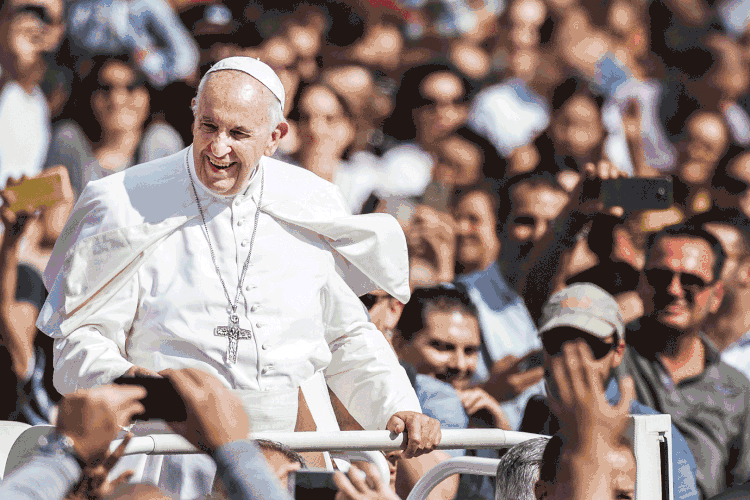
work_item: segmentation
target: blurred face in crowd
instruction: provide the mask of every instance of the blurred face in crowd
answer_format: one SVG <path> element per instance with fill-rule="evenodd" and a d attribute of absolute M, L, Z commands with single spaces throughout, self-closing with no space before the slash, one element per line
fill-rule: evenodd
<path fill-rule="evenodd" d="M 394 346 L 401 359 L 413 365 L 419 373 L 431 376 L 439 380 L 450 383 L 457 389 L 462 389 L 467 387 L 473 374 L 476 370 L 481 340 L 478 321 L 475 317 L 457 309 L 445 311 L 427 309 L 425 321 L 425 329 L 414 334 L 411 342 L 406 342 L 397 332 L 394 337 Z"/>
<path fill-rule="evenodd" d="M 564 104 L 552 128 L 553 141 L 574 157 L 584 157 L 592 152 L 595 147 L 602 141 L 603 133 L 600 112 L 595 102 L 588 95 L 574 95 Z"/>
<path fill-rule="evenodd" d="M 368 307 L 368 312 L 370 316 L 370 320 L 380 332 L 384 334 L 389 343 L 392 342 L 392 337 L 393 331 L 397 324 L 403 310 L 403 305 L 399 301 L 382 290 L 378 290 L 367 294 L 370 301 L 375 301 Z"/>
<path fill-rule="evenodd" d="M 105 498 L 108 500 L 172 500 L 171 498 L 163 493 L 154 485 L 142 483 L 129 483 L 117 487 L 113 493 Z"/>
<path fill-rule="evenodd" d="M 612 370 L 620 365 L 625 351 L 625 344 L 613 330 L 613 334 L 602 339 L 583 331 L 570 327 L 560 327 L 545 332 L 542 336 L 543 351 L 545 374 L 545 381 L 548 397 L 559 401 L 559 393 L 552 376 L 552 358 L 562 355 L 562 346 L 568 343 L 581 344 L 588 344 L 595 359 L 592 364 L 605 388 L 607 381 L 611 374 Z"/>
<path fill-rule="evenodd" d="M 488 268 L 497 259 L 500 245 L 496 230 L 496 219 L 495 210 L 488 194 L 477 190 L 470 192 L 462 197 L 456 207 L 455 215 L 457 226 L 457 260 L 463 267 L 466 272 Z"/>
<path fill-rule="evenodd" d="M 644 306 L 644 314 L 651 317 L 667 327 L 684 332 L 692 333 L 700 329 L 709 314 L 718 311 L 723 295 L 723 287 L 719 277 L 714 275 L 713 267 L 715 258 L 711 247 L 704 239 L 687 236 L 665 236 L 658 239 L 645 265 L 641 280 L 640 291 Z"/>
<path fill-rule="evenodd" d="M 492 64 L 489 54 L 483 49 L 472 44 L 459 40 L 452 44 L 449 54 L 449 58 L 451 62 L 461 73 L 474 80 L 481 81 L 489 74 Z"/>
<path fill-rule="evenodd" d="M 63 9 L 63 2 L 59 0 L 8 0 L 5 13 L 6 17 L 4 21 L 8 21 L 7 39 L 2 40 L 3 51 L 7 50 L 14 59 L 16 69 L 22 73 L 29 70 L 31 66 L 40 62 L 43 53 L 53 51 L 59 46 L 65 31 Z"/>
<path fill-rule="evenodd" d="M 415 121 L 417 128 L 419 141 L 423 144 L 431 144 L 436 140 L 451 133 L 463 125 L 466 118 L 466 111 L 462 102 L 465 92 L 462 80 L 454 74 L 446 71 L 432 73 L 422 81 L 420 88 L 421 96 L 432 102 L 414 111 Z"/>
<path fill-rule="evenodd" d="M 397 27 L 391 24 L 385 23 L 378 23 L 369 27 L 360 41 L 353 46 L 351 52 L 353 59 L 363 64 L 374 67 L 390 70 L 396 69 L 399 65 L 404 44 L 403 36 Z"/>
<path fill-rule="evenodd" d="M 728 175 L 738 182 L 731 196 L 736 199 L 731 201 L 746 215 L 750 217 L 750 191 L 747 190 L 750 185 L 750 151 L 739 155 L 732 160 L 728 167 Z"/>
<path fill-rule="evenodd" d="M 720 116 L 714 113 L 699 112 L 692 114 L 687 123 L 687 140 L 681 145 L 680 166 L 680 176 L 687 184 L 702 184 L 709 181 L 719 161 L 722 157 L 728 145 L 729 138 L 726 126 Z"/>
<path fill-rule="evenodd" d="M 252 173 L 263 155 L 270 156 L 275 152 L 280 141 L 288 131 L 288 126 L 284 121 L 271 130 L 269 108 L 275 98 L 267 88 L 253 77 L 239 71 L 225 70 L 210 74 L 200 96 L 194 102 L 193 151 L 196 172 L 199 179 L 214 193 L 222 195 L 234 195 L 245 189 Z"/>
<path fill-rule="evenodd" d="M 114 60 L 106 63 L 99 72 L 99 88 L 92 96 L 92 108 L 97 119 L 105 134 L 141 130 L 148 116 L 149 110 L 149 94 L 143 83 L 132 68 L 124 62 Z"/>
<path fill-rule="evenodd" d="M 436 164 L 434 177 L 446 184 L 457 186 L 469 186 L 474 184 L 480 179 L 483 156 L 481 149 L 475 144 L 458 136 L 450 136 L 439 143 L 435 153 Z"/>
<path fill-rule="evenodd" d="M 361 66 L 347 66 L 327 71 L 324 76 L 324 82 L 332 88 L 344 99 L 345 99 L 353 114 L 360 116 L 363 114 L 373 94 L 373 80 L 369 71 Z"/>
<path fill-rule="evenodd" d="M 546 232 L 550 224 L 561 212 L 568 200 L 568 196 L 562 191 L 554 188 L 546 183 L 536 183 L 524 182 L 514 187 L 511 191 L 512 208 L 505 225 L 505 235 L 504 248 L 507 247 L 509 258 L 522 258 L 528 255 L 534 245 Z"/>
<path fill-rule="evenodd" d="M 330 88 L 320 85 L 314 85 L 307 88 L 301 97 L 299 102 L 300 120 L 300 132 L 303 146 L 321 145 L 333 151 L 336 156 L 340 156 L 354 139 L 354 126 L 346 115 L 344 107 L 336 95 Z"/>
<path fill-rule="evenodd" d="M 740 45 L 726 36 L 720 35 L 714 35 L 707 40 L 707 45 L 718 55 L 719 63 L 715 71 L 710 77 L 714 86 L 721 90 L 723 99 L 732 101 L 745 94 L 748 88 L 750 81 L 750 75 L 748 72 L 747 64 Z"/>
<path fill-rule="evenodd" d="M 293 107 L 293 103 L 300 81 L 300 75 L 295 67 L 297 60 L 298 54 L 295 50 L 294 46 L 285 38 L 278 36 L 269 39 L 263 45 L 264 62 L 273 68 L 281 81 L 285 91 L 285 98 L 284 109 L 287 115 Z"/>

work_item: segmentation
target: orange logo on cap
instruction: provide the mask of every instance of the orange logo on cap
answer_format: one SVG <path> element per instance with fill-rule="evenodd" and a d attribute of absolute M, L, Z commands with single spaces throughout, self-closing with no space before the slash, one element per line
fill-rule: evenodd
<path fill-rule="evenodd" d="M 573 297 L 569 297 L 560 302 L 561 307 L 576 308 L 587 308 L 592 307 L 593 303 L 592 299 L 588 297 L 584 297 L 580 299 Z"/>

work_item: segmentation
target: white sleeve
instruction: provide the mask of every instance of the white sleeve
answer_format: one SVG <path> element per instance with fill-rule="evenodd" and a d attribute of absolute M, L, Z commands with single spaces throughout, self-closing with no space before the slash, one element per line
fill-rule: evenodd
<path fill-rule="evenodd" d="M 370 321 L 364 305 L 336 272 L 332 271 L 323 290 L 325 334 L 332 356 L 330 363 L 326 370 L 326 379 L 329 386 L 355 419 L 366 429 L 384 429 L 389 418 L 398 411 L 421 411 L 418 399 L 404 370 L 399 363 L 393 350 L 384 337 Z"/>
<path fill-rule="evenodd" d="M 105 305 L 91 315 L 84 324 L 65 337 L 55 337 L 54 350 L 54 369 L 53 382 L 56 389 L 62 394 L 68 394 L 80 388 L 88 389 L 92 387 L 109 383 L 126 372 L 133 364 L 126 359 L 126 343 L 138 306 L 138 277 L 137 272 Z"/>

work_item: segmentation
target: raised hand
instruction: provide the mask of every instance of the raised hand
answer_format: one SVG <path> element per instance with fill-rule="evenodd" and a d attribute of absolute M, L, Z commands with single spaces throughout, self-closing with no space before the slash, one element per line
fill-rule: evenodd
<path fill-rule="evenodd" d="M 116 385 L 107 385 L 87 390 L 80 390 L 63 397 L 59 405 L 57 424 L 57 431 L 72 439 L 77 454 L 85 462 L 91 465 L 99 463 L 108 455 L 109 445 L 123 427 L 129 424 L 133 416 L 143 412 L 144 408 L 140 401 L 146 394 L 145 389 L 138 386 Z"/>

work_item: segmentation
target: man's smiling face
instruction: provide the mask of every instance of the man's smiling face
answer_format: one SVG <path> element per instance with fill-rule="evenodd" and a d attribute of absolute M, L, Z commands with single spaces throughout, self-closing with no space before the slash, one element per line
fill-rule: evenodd
<path fill-rule="evenodd" d="M 252 76 L 236 71 L 220 71 L 210 75 L 202 90 L 195 108 L 193 130 L 193 153 L 197 177 L 214 193 L 222 195 L 234 195 L 245 189 L 252 173 L 263 155 L 272 156 L 288 127 L 283 123 L 271 130 L 269 109 L 275 98 L 267 88 Z"/>
<path fill-rule="evenodd" d="M 407 347 L 400 353 L 403 359 L 411 364 L 421 373 L 449 383 L 457 389 L 467 388 L 471 378 L 476 370 L 481 340 L 478 321 L 475 317 L 463 311 L 455 309 L 450 311 L 433 310 L 426 313 L 424 329 L 416 333 Z"/>

